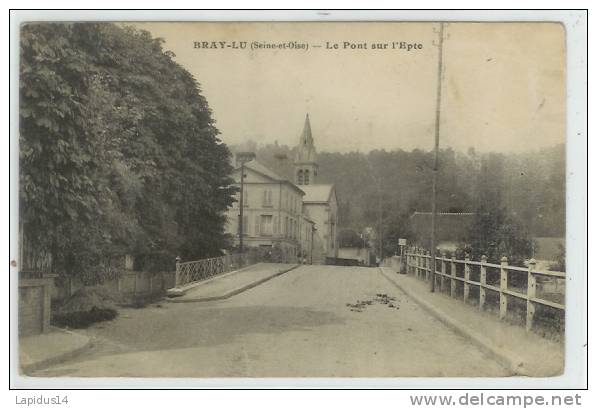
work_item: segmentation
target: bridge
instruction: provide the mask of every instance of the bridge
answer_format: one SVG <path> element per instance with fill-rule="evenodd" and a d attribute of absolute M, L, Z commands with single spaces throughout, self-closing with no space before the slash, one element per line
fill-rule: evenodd
<path fill-rule="evenodd" d="M 94 347 L 73 358 L 36 371 L 32 376 L 229 377 L 460 377 L 525 375 L 546 376 L 562 373 L 563 365 L 563 342 L 502 318 L 491 309 L 489 300 L 484 310 L 460 297 L 458 285 L 445 285 L 446 292 L 429 293 L 423 272 L 424 253 L 410 253 L 408 274 L 400 274 L 389 265 L 380 268 L 259 263 L 233 271 L 223 263 L 211 261 L 219 270 L 216 276 L 208 274 L 197 285 L 179 284 L 187 289 L 168 300 L 163 300 L 142 308 L 122 308 L 117 318 L 80 331 L 94 340 Z M 439 267 L 440 277 L 458 283 L 458 270 L 451 276 Z M 227 259 L 238 268 L 239 260 Z M 510 312 L 515 310 L 511 301 Z"/>

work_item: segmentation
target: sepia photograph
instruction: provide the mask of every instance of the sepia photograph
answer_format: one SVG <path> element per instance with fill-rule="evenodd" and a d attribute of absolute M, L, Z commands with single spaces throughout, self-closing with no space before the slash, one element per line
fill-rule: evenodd
<path fill-rule="evenodd" d="M 114 386 L 123 378 L 544 378 L 561 376 L 566 366 L 567 252 L 566 184 L 567 104 L 566 28 L 559 22 L 383 21 L 251 21 L 27 21 L 18 26 L 18 200 L 18 256 L 11 262 L 18 287 L 18 375 L 28 379 L 111 378 Z"/>

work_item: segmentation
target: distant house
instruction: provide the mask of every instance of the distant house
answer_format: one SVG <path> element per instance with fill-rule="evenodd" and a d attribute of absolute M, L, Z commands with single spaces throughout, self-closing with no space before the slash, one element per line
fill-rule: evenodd
<path fill-rule="evenodd" d="M 462 213 L 438 212 L 436 219 L 436 239 L 437 247 L 443 250 L 451 251 L 455 250 L 458 245 L 465 242 L 467 232 L 473 221 L 474 213 Z M 410 219 L 415 238 L 415 243 L 426 248 L 430 248 L 431 232 L 431 212 L 414 212 Z"/>
<path fill-rule="evenodd" d="M 371 252 L 370 248 L 366 247 L 339 247 L 338 252 L 337 258 L 351 260 L 355 260 L 357 264 L 366 266 L 370 265 Z"/>
<path fill-rule="evenodd" d="M 316 184 L 314 185 L 301 185 L 300 187 L 305 193 L 303 200 L 303 207 L 305 212 L 314 221 L 316 228 L 314 236 L 314 250 L 313 257 L 314 263 L 324 263 L 327 256 L 333 258 L 338 257 L 337 234 L 337 200 L 334 186 L 325 184 Z"/>

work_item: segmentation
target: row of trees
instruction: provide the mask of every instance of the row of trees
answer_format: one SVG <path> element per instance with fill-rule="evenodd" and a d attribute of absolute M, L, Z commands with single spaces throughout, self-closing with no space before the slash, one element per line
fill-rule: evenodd
<path fill-rule="evenodd" d="M 232 202 L 230 151 L 219 139 L 208 105 L 192 75 L 175 62 L 172 53 L 163 50 L 161 40 L 153 38 L 146 32 L 107 23 L 47 24 L 25 24 L 21 29 L 20 84 L 20 211 L 21 229 L 29 245 L 52 254 L 54 271 L 66 274 L 101 273 L 110 268 L 110 262 L 116 255 L 136 254 L 139 268 L 150 269 L 172 268 L 174 257 L 199 258 L 218 254 L 227 244 L 223 212 Z"/>

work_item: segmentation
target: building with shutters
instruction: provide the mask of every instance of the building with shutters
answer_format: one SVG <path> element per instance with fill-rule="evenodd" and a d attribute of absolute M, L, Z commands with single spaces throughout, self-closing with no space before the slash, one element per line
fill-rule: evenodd
<path fill-rule="evenodd" d="M 338 252 L 337 239 L 337 200 L 334 186 L 330 184 L 317 184 L 318 168 L 316 152 L 312 135 L 310 122 L 308 114 L 300 138 L 294 163 L 294 181 L 290 181 L 260 163 L 257 158 L 244 164 L 243 220 L 243 244 L 248 247 L 279 248 L 287 256 L 302 259 L 309 263 L 324 264 L 327 257 L 337 257 Z M 240 193 L 238 193 L 236 202 L 228 211 L 227 232 L 235 238 L 235 244 L 239 245 Z M 241 167 L 237 166 L 232 174 L 236 184 L 240 188 Z"/>
<path fill-rule="evenodd" d="M 312 232 L 314 223 L 309 217 L 303 214 L 303 204 L 302 199 L 305 194 L 298 186 L 272 171 L 256 160 L 245 163 L 245 171 L 243 201 L 243 241 L 245 246 L 250 247 L 279 248 L 283 253 L 291 258 L 296 257 L 306 257 L 310 260 Z M 238 246 L 240 193 L 237 193 L 237 200 L 229 210 L 228 215 L 227 232 L 235 236 L 235 241 Z M 240 188 L 240 166 L 234 170 L 233 176 Z"/>

